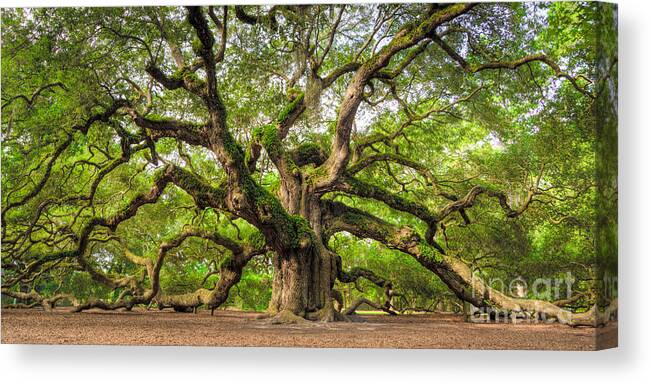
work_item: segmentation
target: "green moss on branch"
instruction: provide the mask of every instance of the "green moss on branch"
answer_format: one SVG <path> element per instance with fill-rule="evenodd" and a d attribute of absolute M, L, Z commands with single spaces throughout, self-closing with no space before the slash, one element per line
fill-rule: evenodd
<path fill-rule="evenodd" d="M 278 115 L 276 121 L 279 124 L 283 124 L 287 119 L 297 108 L 304 100 L 304 92 L 302 91 L 295 90 L 295 96 L 292 95 L 293 99 Z"/>

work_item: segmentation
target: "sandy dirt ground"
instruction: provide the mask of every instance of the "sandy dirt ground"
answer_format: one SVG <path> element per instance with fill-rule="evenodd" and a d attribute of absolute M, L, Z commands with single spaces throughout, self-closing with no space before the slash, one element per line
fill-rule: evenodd
<path fill-rule="evenodd" d="M 297 325 L 273 325 L 267 320 L 258 319 L 257 313 L 217 310 L 214 316 L 202 311 L 196 314 L 138 310 L 130 312 L 108 312 L 94 311 L 76 314 L 59 311 L 49 313 L 38 310 L 1 310 L 1 342 L 20 344 L 93 344 L 148 345 L 240 346 L 275 347 L 377 348 L 494 349 L 595 350 L 598 346 L 609 347 L 617 344 L 617 322 L 611 323 L 603 328 L 574 328 L 557 324 L 476 324 L 463 322 L 462 316 L 442 314 L 389 316 L 381 315 L 362 315 L 363 322 L 315 323 Z"/>

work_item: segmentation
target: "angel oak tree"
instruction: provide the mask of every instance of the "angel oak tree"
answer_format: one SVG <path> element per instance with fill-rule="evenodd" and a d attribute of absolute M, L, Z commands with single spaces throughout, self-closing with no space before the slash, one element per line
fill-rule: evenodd
<path fill-rule="evenodd" d="M 555 4 L 449 4 L 317 5 L 6 10 L 3 14 L 3 127 L 2 293 L 50 309 L 60 300 L 71 299 L 75 312 L 92 308 L 115 309 L 150 304 L 182 310 L 203 305 L 213 309 L 224 303 L 249 262 L 272 253 L 273 278 L 268 312 L 278 321 L 342 320 L 363 302 L 392 313 L 393 284 L 365 267 L 346 270 L 330 239 L 343 231 L 361 240 L 369 239 L 406 254 L 440 278 L 458 298 L 474 305 L 541 313 L 572 325 L 596 325 L 610 316 L 596 307 L 579 314 L 543 300 L 516 299 L 495 289 L 476 276 L 465 249 L 457 245 L 473 236 L 473 222 L 496 216 L 507 226 L 530 213 L 537 224 L 580 227 L 586 210 L 569 202 L 595 195 L 595 183 L 585 183 L 565 165 L 571 157 L 591 175 L 590 150 L 596 134 L 588 128 L 603 80 L 597 70 L 591 18 L 603 11 L 599 5 Z M 162 292 L 161 275 L 169 251 L 196 237 L 226 253 L 203 280 L 219 275 L 213 287 L 178 293 Z M 95 283 L 117 293 L 111 298 L 76 301 L 73 292 L 48 294 L 29 288 L 76 271 L 87 273 Z M 387 290 L 387 302 L 379 305 L 363 298 L 346 310 L 334 283 L 351 283 L 362 277 Z M 521 173 L 510 171 L 508 163 L 495 173 L 472 156 L 509 147 L 520 148 Z M 549 147 L 527 148 L 516 132 L 527 130 L 529 137 L 548 135 L 552 126 L 559 133 L 538 140 L 536 145 L 564 135 L 588 144 L 550 154 Z M 556 35 L 553 16 L 572 11 L 579 35 Z M 170 217 L 176 232 L 153 225 L 144 235 L 128 228 L 136 220 L 156 222 Z M 144 247 L 145 236 L 158 243 L 157 250 Z"/>

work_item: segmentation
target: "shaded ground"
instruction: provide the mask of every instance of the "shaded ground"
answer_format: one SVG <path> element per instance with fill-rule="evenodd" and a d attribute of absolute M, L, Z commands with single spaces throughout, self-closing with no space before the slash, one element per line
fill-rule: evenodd
<path fill-rule="evenodd" d="M 423 348 L 469 349 L 525 349 L 592 350 L 596 348 L 596 333 L 600 334 L 600 347 L 617 345 L 617 323 L 612 323 L 604 328 L 574 328 L 557 324 L 473 324 L 463 322 L 461 316 L 440 314 L 391 316 L 377 315 L 362 315 L 365 322 L 345 323 L 311 323 L 307 325 L 271 325 L 268 321 L 256 319 L 258 314 L 249 312 L 216 311 L 214 316 L 201 311 L 197 314 L 136 310 L 132 312 L 90 312 L 75 314 L 61 312 L 49 313 L 37 310 L 4 310 L 1 315 L 1 343 L 36 344 L 95 344 L 154 345 L 322 347 Z"/>

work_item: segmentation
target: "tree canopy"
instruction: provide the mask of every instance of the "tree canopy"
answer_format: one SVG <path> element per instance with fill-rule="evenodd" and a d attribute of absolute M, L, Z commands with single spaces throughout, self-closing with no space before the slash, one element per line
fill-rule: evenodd
<path fill-rule="evenodd" d="M 429 308 L 442 300 L 492 306 L 519 312 L 538 312 L 570 324 L 594 324 L 600 287 L 594 283 L 608 270 L 616 272 L 616 186 L 601 194 L 598 176 L 616 178 L 616 147 L 600 145 L 599 119 L 607 119 L 616 89 L 616 53 L 612 8 L 596 3 L 551 3 L 323 5 L 4 9 L 2 15 L 2 293 L 29 306 L 66 302 L 76 310 L 129 308 L 151 304 L 179 309 L 228 305 L 271 312 L 281 322 L 298 318 L 339 320 L 362 302 L 390 313 Z M 564 279 L 570 273 L 574 282 L 543 290 L 530 289 L 521 298 L 499 290 L 490 281 Z M 597 172 L 614 160 L 615 175 Z M 607 255 L 602 261 L 596 257 L 598 246 Z"/>

